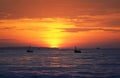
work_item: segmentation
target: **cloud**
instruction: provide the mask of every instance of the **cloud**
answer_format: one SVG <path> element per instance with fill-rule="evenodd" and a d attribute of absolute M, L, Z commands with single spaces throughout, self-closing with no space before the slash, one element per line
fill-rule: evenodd
<path fill-rule="evenodd" d="M 92 16 L 85 15 L 83 16 L 79 16 L 76 18 L 71 18 L 71 21 L 69 22 L 75 23 L 73 24 L 77 27 L 120 27 L 120 20 L 119 22 L 120 18 L 120 14 L 114 14 L 110 15 L 104 15 L 100 16 L 102 15 Z"/>
<path fill-rule="evenodd" d="M 77 32 L 98 30 L 104 31 L 119 32 L 120 26 L 120 21 L 119 23 L 120 18 L 115 15 L 114 14 L 114 19 L 112 15 L 112 17 L 105 16 L 107 17 L 91 16 L 80 16 L 76 18 L 49 18 L 33 19 L 24 19 L 8 20 L 4 20 L 0 21 L 1 23 L 0 30 L 19 30 L 23 31 L 25 30 L 38 32 L 39 31 L 50 31 L 51 27 L 52 29 L 57 28 L 59 30 L 60 28 L 60 31 L 67 32 Z"/>
<path fill-rule="evenodd" d="M 1 26 L 0 29 L 3 30 L 15 29 L 17 27 L 15 26 Z"/>
<path fill-rule="evenodd" d="M 83 0 L 85 1 L 81 0 L 0 0 L 0 18 L 3 19 L 16 19 L 25 17 L 32 18 L 37 18 L 54 17 L 75 17 L 81 15 L 93 15 L 91 16 L 98 15 L 104 15 L 120 13 L 120 9 L 119 9 L 120 7 L 119 2 L 120 4 L 120 0 Z"/>
<path fill-rule="evenodd" d="M 101 31 L 114 32 L 120 32 L 120 29 L 107 28 L 93 28 L 95 27 L 91 28 L 93 27 L 89 28 L 85 27 L 87 28 L 65 28 L 61 29 L 63 33 L 64 32 L 70 32 L 74 33 L 81 32 L 94 31 Z"/>
<path fill-rule="evenodd" d="M 4 38 L 0 38 L 0 41 L 9 41 L 14 40 L 16 39 L 12 39 Z"/>
<path fill-rule="evenodd" d="M 41 27 L 35 27 L 37 26 L 29 27 L 29 26 L 26 28 L 22 27 L 20 28 L 16 26 L 9 26 L 5 27 L 0 27 L 0 30 L 4 30 L 2 31 L 7 30 L 15 30 L 28 31 L 36 31 L 34 32 L 41 31 L 47 31 L 45 28 Z"/>
<path fill-rule="evenodd" d="M 116 19 L 112 19 L 102 22 L 102 25 L 105 25 L 111 27 L 120 27 L 120 18 Z"/>

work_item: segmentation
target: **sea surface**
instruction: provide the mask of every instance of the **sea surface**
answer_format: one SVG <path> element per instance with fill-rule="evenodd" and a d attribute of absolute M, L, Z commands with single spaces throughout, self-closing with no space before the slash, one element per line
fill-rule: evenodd
<path fill-rule="evenodd" d="M 26 52 L 26 49 L 0 49 L 0 78 L 120 78 L 120 49 L 81 49 L 82 53 L 74 53 L 74 51 L 69 49 L 34 49 L 34 51 L 35 52 L 31 53 Z"/>

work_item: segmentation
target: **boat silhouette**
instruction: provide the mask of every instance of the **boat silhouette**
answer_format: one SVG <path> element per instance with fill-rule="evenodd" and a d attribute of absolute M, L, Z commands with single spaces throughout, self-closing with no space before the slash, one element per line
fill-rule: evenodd
<path fill-rule="evenodd" d="M 26 51 L 27 52 L 31 53 L 34 52 L 30 46 Z"/>
<path fill-rule="evenodd" d="M 99 49 L 98 50 L 102 48 L 98 47 L 95 49 Z"/>
<path fill-rule="evenodd" d="M 75 46 L 74 53 L 81 53 L 81 50 L 80 49 L 76 49 L 78 48 L 76 47 Z"/>

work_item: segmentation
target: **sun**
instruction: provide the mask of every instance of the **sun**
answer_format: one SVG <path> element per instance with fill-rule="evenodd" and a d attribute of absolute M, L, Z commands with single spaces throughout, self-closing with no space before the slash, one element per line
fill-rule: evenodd
<path fill-rule="evenodd" d="M 49 46 L 47 47 L 55 48 L 59 48 L 61 43 L 63 43 L 63 39 L 64 35 L 62 34 L 63 33 L 55 29 L 51 29 L 51 31 L 44 32 L 45 36 L 44 34 L 44 42 Z"/>
<path fill-rule="evenodd" d="M 74 28 L 74 25 L 68 22 L 69 21 L 64 18 L 44 18 L 38 19 L 40 18 L 31 19 L 27 18 L 29 19 L 24 18 L 22 19 L 23 18 L 16 20 L 5 20 L 6 23 L 1 25 L 6 26 L 6 28 L 10 28 L 9 31 L 9 32 L 13 32 L 11 34 L 11 36 L 15 37 L 15 39 L 21 40 L 25 43 L 23 44 L 29 44 L 27 43 L 37 46 L 48 47 L 55 48 L 59 48 L 64 46 L 66 42 L 67 37 L 69 33 L 67 32 L 66 31 L 67 28 Z M 9 27 L 10 26 L 15 26 L 15 28 Z M 13 33 L 15 32 L 18 34 Z M 24 34 L 21 34 L 22 33 Z"/>
<path fill-rule="evenodd" d="M 47 39 L 48 41 L 47 42 L 49 45 L 49 47 L 54 48 L 59 48 L 60 47 L 60 43 L 62 43 L 61 39 L 57 38 L 52 38 L 54 39 L 50 38 L 52 39 Z"/>
<path fill-rule="evenodd" d="M 46 26 L 46 29 L 44 29 L 48 31 L 43 31 L 42 34 L 43 32 L 43 36 L 44 40 L 43 38 L 44 42 L 49 46 L 47 47 L 56 48 L 62 47 L 61 46 L 61 44 L 64 43 L 64 39 L 66 34 L 65 32 L 61 31 L 61 27 L 62 28 L 66 27 L 66 25 L 63 20 L 62 22 L 59 18 L 59 21 L 57 18 L 56 20 L 49 22 L 51 21 L 47 22 L 46 22 L 42 25 Z"/>
<path fill-rule="evenodd" d="M 59 46 L 55 45 L 51 45 L 50 48 L 59 48 Z"/>

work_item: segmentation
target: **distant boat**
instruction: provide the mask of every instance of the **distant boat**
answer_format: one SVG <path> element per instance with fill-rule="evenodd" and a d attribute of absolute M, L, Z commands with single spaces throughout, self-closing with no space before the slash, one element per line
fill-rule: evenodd
<path fill-rule="evenodd" d="M 30 46 L 26 52 L 32 53 L 33 52 L 34 52 Z"/>
<path fill-rule="evenodd" d="M 75 47 L 74 52 L 75 53 L 81 53 L 81 50 L 77 49 L 77 47 Z"/>
<path fill-rule="evenodd" d="M 102 49 L 98 47 L 97 47 L 96 49 Z"/>

